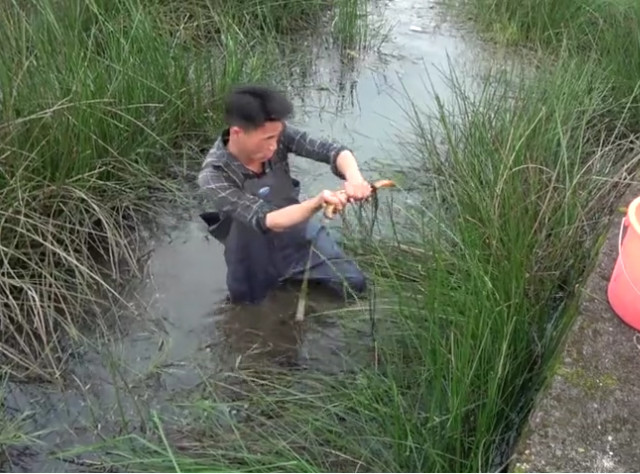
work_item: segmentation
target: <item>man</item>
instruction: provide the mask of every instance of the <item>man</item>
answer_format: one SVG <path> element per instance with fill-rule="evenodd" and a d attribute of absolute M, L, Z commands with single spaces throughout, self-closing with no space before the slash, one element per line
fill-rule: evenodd
<path fill-rule="evenodd" d="M 371 186 L 362 176 L 352 152 L 345 147 L 329 142 L 311 138 L 304 132 L 286 123 L 294 108 L 284 95 L 265 86 L 236 87 L 225 100 L 224 117 L 227 125 L 205 158 L 199 176 L 199 185 L 212 199 L 214 210 L 201 215 L 213 236 L 224 244 L 227 269 L 227 284 L 231 303 L 260 303 L 270 290 L 285 280 L 302 280 L 308 264 L 309 280 L 324 284 L 345 296 L 362 293 L 366 288 L 365 277 L 355 263 L 346 257 L 324 227 L 312 217 L 327 204 L 333 204 L 339 212 L 348 202 L 366 199 L 371 195 Z M 344 192 L 337 193 L 325 190 L 316 196 L 300 202 L 299 197 L 300 182 L 290 176 L 288 157 L 290 153 L 328 164 L 334 174 L 344 180 Z"/>

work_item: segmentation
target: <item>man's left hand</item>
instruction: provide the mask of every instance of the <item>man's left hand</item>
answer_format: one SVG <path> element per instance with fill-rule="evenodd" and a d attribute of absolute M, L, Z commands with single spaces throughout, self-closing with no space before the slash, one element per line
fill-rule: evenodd
<path fill-rule="evenodd" d="M 344 184 L 344 188 L 347 195 L 347 198 L 351 201 L 360 201 L 369 198 L 372 192 L 372 188 L 371 184 L 367 182 L 364 178 L 360 177 L 359 178 L 347 180 Z"/>

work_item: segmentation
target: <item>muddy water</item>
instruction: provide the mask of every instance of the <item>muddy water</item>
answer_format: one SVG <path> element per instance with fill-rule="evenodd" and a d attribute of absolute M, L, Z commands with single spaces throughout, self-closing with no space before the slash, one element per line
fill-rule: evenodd
<path fill-rule="evenodd" d="M 154 238 L 144 280 L 130 291 L 121 312 L 132 317 L 121 332 L 116 330 L 110 340 L 97 340 L 75 353 L 69 364 L 69 376 L 62 386 L 10 385 L 6 403 L 12 413 L 28 413 L 26 428 L 32 431 L 49 430 L 38 435 L 43 444 L 21 452 L 4 468 L 16 471 L 84 471 L 89 466 L 75 463 L 74 457 L 53 461 L 47 453 L 97 441 L 103 436 L 134 431 L 141 427 L 140 414 L 153 407 L 166 414 L 173 411 L 171 400 L 179 399 L 207 378 L 253 363 L 327 371 L 348 370 L 353 360 L 367 360 L 369 313 L 365 302 L 356 303 L 338 318 L 333 315 L 339 304 L 320 292 L 312 293 L 305 325 L 301 328 L 292 324 L 298 293 L 286 289 L 274 293 L 260 308 L 232 307 L 225 305 L 225 269 L 221 245 L 208 237 L 197 215 L 202 209 L 195 203 L 187 218 L 166 215 L 160 225 L 165 230 Z M 480 47 L 470 36 L 444 18 L 436 3 L 425 0 L 390 0 L 380 10 L 389 36 L 378 49 L 354 60 L 320 44 L 312 48 L 317 58 L 297 107 L 295 123 L 315 135 L 342 142 L 352 148 L 370 180 L 386 177 L 372 170 L 382 162 L 390 166 L 403 166 L 402 141 L 409 139 L 405 108 L 409 98 L 424 106 L 434 103 L 433 90 L 446 100 L 450 92 L 442 75 L 452 64 L 458 74 L 471 74 L 476 66 L 482 64 Z M 292 157 L 293 173 L 301 180 L 304 193 L 311 194 L 341 185 L 326 166 L 302 158 Z M 123 418 L 131 424 L 123 426 Z"/>

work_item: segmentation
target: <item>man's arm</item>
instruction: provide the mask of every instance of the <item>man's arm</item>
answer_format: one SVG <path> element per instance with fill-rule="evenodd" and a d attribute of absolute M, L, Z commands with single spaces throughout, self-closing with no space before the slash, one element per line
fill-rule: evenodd
<path fill-rule="evenodd" d="M 300 223 L 307 221 L 326 203 L 333 203 L 339 211 L 345 203 L 345 198 L 325 190 L 318 195 L 305 201 L 278 209 L 267 202 L 243 191 L 231 176 L 219 167 L 207 166 L 201 170 L 198 180 L 200 187 L 208 192 L 213 201 L 216 210 L 230 215 L 236 219 L 263 233 L 270 231 L 280 232 Z"/>
<path fill-rule="evenodd" d="M 351 151 L 346 149 L 339 153 L 336 159 L 336 167 L 344 177 L 346 181 L 355 182 L 364 180 L 359 168 L 355 157 Z"/>
<path fill-rule="evenodd" d="M 198 177 L 198 183 L 200 188 L 207 193 L 213 204 L 214 209 L 218 212 L 224 213 L 253 228 L 262 232 L 268 231 L 265 222 L 266 214 L 276 208 L 265 201 L 245 192 L 231 175 L 220 166 L 205 165 L 201 170 Z"/>
<path fill-rule="evenodd" d="M 284 128 L 282 135 L 282 141 L 288 152 L 320 162 L 329 164 L 333 173 L 341 179 L 347 179 L 342 169 L 345 166 L 338 166 L 338 157 L 342 155 L 347 151 L 349 155 L 353 156 L 346 146 L 342 145 L 325 140 L 316 139 L 309 136 L 308 133 L 287 123 Z"/>
<path fill-rule="evenodd" d="M 266 227 L 271 230 L 277 232 L 285 230 L 293 226 L 306 221 L 310 219 L 316 212 L 322 208 L 324 201 L 321 194 L 297 204 L 290 205 L 280 209 L 270 212 L 266 215 L 265 222 Z"/>
<path fill-rule="evenodd" d="M 329 164 L 334 175 L 345 180 L 345 191 L 349 199 L 360 200 L 368 198 L 371 193 L 371 187 L 361 173 L 354 155 L 347 147 L 332 142 L 312 138 L 305 132 L 286 123 L 283 133 L 283 143 L 289 152 L 321 162 Z"/>

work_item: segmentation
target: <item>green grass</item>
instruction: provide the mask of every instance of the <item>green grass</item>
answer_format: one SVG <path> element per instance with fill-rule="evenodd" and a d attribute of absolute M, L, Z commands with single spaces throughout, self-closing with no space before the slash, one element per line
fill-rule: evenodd
<path fill-rule="evenodd" d="M 559 54 L 562 50 L 576 57 L 589 57 L 594 59 L 601 70 L 606 72 L 616 98 L 623 101 L 638 87 L 640 74 L 640 2 L 633 0 L 567 0 L 563 1 L 545 0 L 450 0 L 450 4 L 463 8 L 488 38 L 504 44 L 524 46 L 542 50 L 546 54 Z M 631 118 L 636 129 L 640 124 L 640 111 L 635 104 Z"/>
<path fill-rule="evenodd" d="M 77 324 L 84 319 L 92 327 L 100 327 L 98 313 L 118 299 L 116 287 L 134 267 L 139 249 L 139 221 L 158 212 L 163 197 L 177 197 L 176 183 L 168 179 L 170 169 L 184 169 L 186 159 L 201 160 L 197 150 L 209 145 L 220 124 L 220 99 L 232 84 L 251 81 L 272 82 L 279 78 L 277 64 L 286 64 L 278 55 L 283 36 L 316 21 L 331 5 L 319 0 L 247 1 L 231 3 L 218 0 L 181 2 L 153 0 L 30 1 L 2 0 L 0 14 L 0 151 L 3 166 L 0 175 L 0 257 L 3 266 L 0 275 L 1 326 L 0 355 L 16 375 L 54 377 L 60 375 L 65 338 L 78 335 Z M 351 0 L 339 0 L 346 9 Z"/>
<path fill-rule="evenodd" d="M 367 45 L 369 39 L 368 0 L 242 0 L 235 2 L 229 2 L 222 0 L 192 0 L 185 2 L 168 2 L 160 0 L 146 0 L 146 3 L 158 9 L 166 20 L 162 26 L 172 31 L 179 31 L 179 38 L 206 44 L 216 40 L 225 29 L 238 30 L 254 39 L 256 45 L 277 41 L 297 41 L 301 32 L 317 32 L 319 24 L 330 23 L 332 38 L 338 44 L 346 48 L 357 48 Z M 225 26 L 221 25 L 222 19 Z"/>
<path fill-rule="evenodd" d="M 426 112 L 416 103 L 406 111 L 414 138 L 405 155 L 415 158 L 401 183 L 424 198 L 421 206 L 408 206 L 401 192 L 391 212 L 380 216 L 398 230 L 394 238 L 357 244 L 369 254 L 361 260 L 376 281 L 374 365 L 335 376 L 268 371 L 236 373 L 181 402 L 180 418 L 150 416 L 149 430 L 95 448 L 110 451 L 103 464 L 139 471 L 334 471 L 453 472 L 498 470 L 506 463 L 521 424 L 576 313 L 579 286 L 593 264 L 608 219 L 624 186 L 623 175 L 639 165 L 628 136 L 637 123 L 634 27 L 625 20 L 638 12 L 636 4 L 589 0 L 590 14 L 579 4 L 466 1 L 465 5 L 478 13 L 479 21 L 512 42 L 534 44 L 553 55 L 526 78 L 492 74 L 478 97 L 453 77 L 455 100 Z M 126 227 L 121 209 L 140 207 L 149 186 L 160 186 L 155 167 L 214 125 L 216 97 L 239 75 L 264 76 L 270 57 L 247 53 L 260 37 L 254 28 L 241 34 L 224 18 L 212 25 L 211 34 L 232 54 L 223 61 L 196 47 L 207 39 L 196 26 L 209 15 L 187 17 L 189 27 L 180 28 L 178 13 L 167 30 L 167 11 L 124 1 L 101 4 L 99 16 L 83 9 L 64 11 L 32 6 L 40 23 L 23 21 L 14 8 L 2 13 L 12 29 L 10 47 L 0 51 L 3 91 L 2 153 L 9 157 L 3 189 L 7 212 L 1 233 L 2 254 L 15 276 L 1 275 L 13 309 L 33 311 L 12 321 L 13 341 L 25 342 L 10 353 L 39 363 L 55 343 L 59 326 L 72 333 L 73 317 L 100 284 L 96 266 L 86 254 L 86 222 L 97 221 L 113 255 L 133 256 L 133 249 L 121 242 Z M 63 325 L 49 328 L 48 308 L 60 306 L 59 297 L 77 302 L 74 311 L 57 313 Z M 70 281 L 80 281 L 82 293 L 67 294 Z M 210 4 L 188 3 L 202 13 Z M 84 41 L 96 30 L 96 42 Z"/>
<path fill-rule="evenodd" d="M 632 133 L 637 125 L 636 88 L 631 74 L 615 67 L 619 60 L 594 41 L 584 53 L 567 31 L 560 46 L 556 29 L 544 30 L 524 4 L 507 16 L 493 14 L 497 24 L 508 22 L 510 34 L 555 52 L 527 76 L 491 74 L 478 96 L 453 76 L 454 100 L 427 112 L 411 102 L 406 114 L 414 136 L 405 156 L 417 157 L 398 181 L 423 203 L 409 207 L 401 194 L 394 200 L 399 203 L 378 218 L 391 224 L 391 238 L 350 242 L 363 253 L 362 262 L 373 276 L 377 287 L 374 364 L 352 373 L 329 377 L 319 374 L 239 373 L 219 385 L 211 384 L 195 399 L 182 401 L 188 415 L 182 419 L 156 419 L 155 429 L 141 437 L 119 438 L 107 447 L 112 454 L 104 464 L 145 471 L 167 470 L 298 471 L 464 472 L 498 470 L 506 465 L 526 416 L 575 317 L 580 286 L 593 265 L 618 197 L 625 188 L 625 177 L 639 168 Z M 541 8 L 557 12 L 547 20 L 552 27 L 563 14 L 580 24 L 580 17 L 568 15 L 569 7 L 545 2 Z M 219 413 L 225 403 L 240 407 L 241 419 Z M 514 18 L 526 19 L 529 23 L 513 23 Z M 620 38 L 629 32 L 615 31 Z M 527 30 L 522 24 L 538 25 Z"/>
<path fill-rule="evenodd" d="M 367 18 L 369 14 L 369 0 L 340 0 L 336 2 L 336 12 L 332 22 L 332 32 L 334 37 L 338 39 L 342 47 L 353 50 L 368 46 L 371 38 L 371 30 L 369 22 Z"/>
<path fill-rule="evenodd" d="M 623 153 L 628 149 L 619 126 L 625 119 L 611 114 L 621 106 L 613 101 L 608 77 L 589 61 L 564 58 L 532 80 L 495 75 L 478 97 L 467 95 L 467 89 L 454 79 L 456 101 L 440 105 L 434 117 L 414 107 L 406 111 L 415 137 L 407 155 L 418 157 L 402 183 L 439 197 L 438 205 L 408 207 L 400 198 L 391 215 L 379 216 L 403 226 L 396 240 L 368 243 L 366 265 L 375 278 L 378 289 L 375 364 L 347 374 L 332 377 L 312 373 L 293 375 L 276 372 L 240 373 L 220 385 L 211 384 L 198 399 L 182 401 L 188 415 L 179 420 L 166 419 L 144 438 L 121 438 L 107 448 L 116 455 L 105 461 L 133 470 L 331 471 L 432 472 L 496 471 L 506 463 L 525 416 L 576 311 L 577 287 L 590 269 L 622 184 L 619 180 L 625 170 L 637 167 L 637 158 Z M 219 414 L 223 402 L 241 406 L 242 420 Z M 167 441 L 160 434 L 170 431 L 178 441 Z"/>

